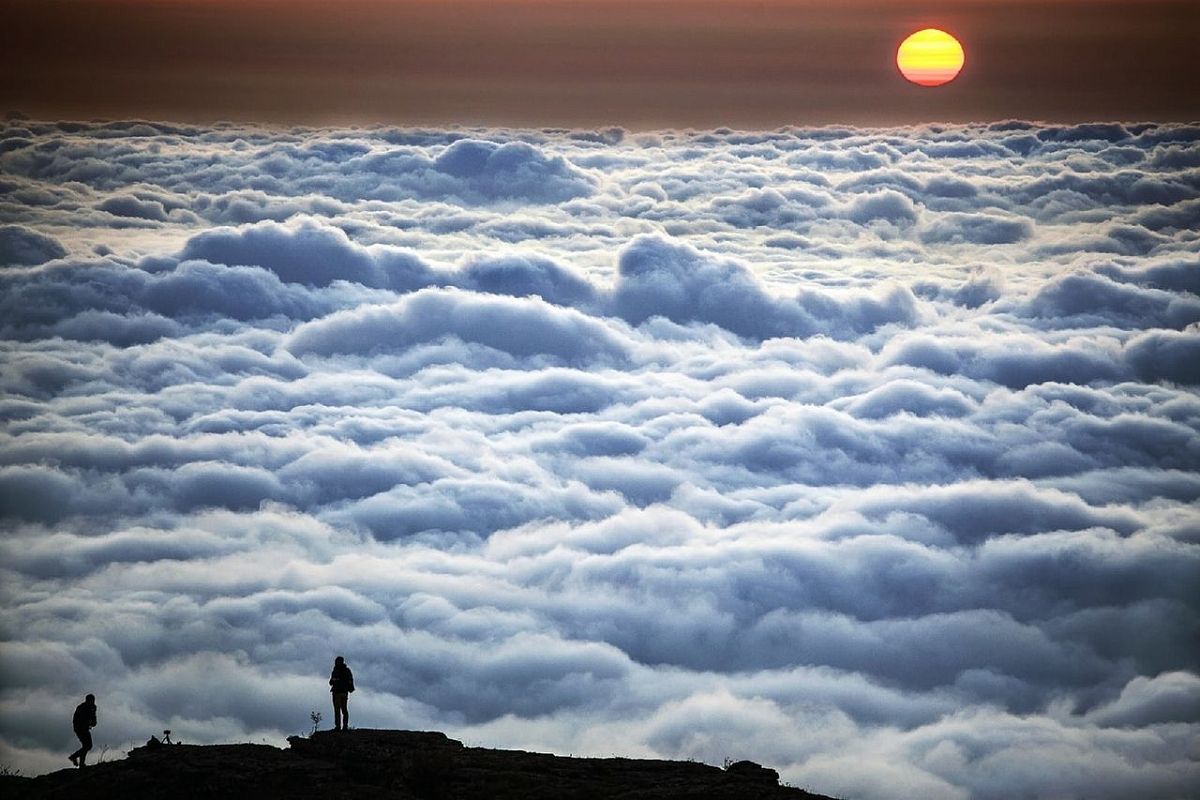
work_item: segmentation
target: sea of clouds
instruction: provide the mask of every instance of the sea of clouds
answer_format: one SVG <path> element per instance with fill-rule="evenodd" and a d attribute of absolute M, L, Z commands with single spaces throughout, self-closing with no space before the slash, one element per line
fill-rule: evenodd
<path fill-rule="evenodd" d="M 442 730 L 471 744 L 589 755 L 755 760 L 779 769 L 786 782 L 850 798 L 1185 798 L 1200 784 L 1200 127 L 1168 124 L 1048 126 L 1023 123 L 915 128 L 681 132 L 256 128 L 14 121 L 0 128 L 0 763 L 30 774 L 66 767 L 72 708 L 87 691 L 98 695 L 97 751 L 120 752 L 167 727 L 184 742 L 270 741 L 309 730 L 312 709 L 329 717 L 327 675 L 337 653 L 355 669 L 354 726 Z"/>

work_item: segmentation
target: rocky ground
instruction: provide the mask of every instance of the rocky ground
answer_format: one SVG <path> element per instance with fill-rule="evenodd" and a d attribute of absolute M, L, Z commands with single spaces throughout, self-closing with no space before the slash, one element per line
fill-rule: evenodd
<path fill-rule="evenodd" d="M 104 798 L 172 800 L 191 798 L 280 798 L 317 797 L 332 800 L 385 797 L 400 800 L 539 800 L 583 800 L 651 798 L 677 800 L 830 799 L 779 784 L 777 772 L 746 761 L 721 768 L 697 763 L 616 758 L 578 758 L 468 747 L 441 734 L 384 730 L 354 730 L 346 732 L 318 732 L 310 738 L 291 737 L 289 750 L 254 744 L 141 747 L 131 752 L 128 759 L 77 769 L 68 769 L 35 778 L 0 777 L 0 796 L 15 798 Z"/>

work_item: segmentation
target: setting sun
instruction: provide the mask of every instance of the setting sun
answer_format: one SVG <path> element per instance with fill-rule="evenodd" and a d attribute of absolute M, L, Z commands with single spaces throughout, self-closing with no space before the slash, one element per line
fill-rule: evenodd
<path fill-rule="evenodd" d="M 964 50 L 959 41 L 951 35 L 939 29 L 929 28 L 912 34 L 902 42 L 897 51 L 896 62 L 901 73 L 908 80 L 919 85 L 929 87 L 942 85 L 954 79 L 964 66 Z"/>

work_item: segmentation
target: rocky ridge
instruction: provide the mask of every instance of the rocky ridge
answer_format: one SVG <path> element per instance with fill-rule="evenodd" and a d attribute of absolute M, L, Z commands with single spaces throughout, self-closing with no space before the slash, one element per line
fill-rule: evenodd
<path fill-rule="evenodd" d="M 526 752 L 467 747 L 441 733 L 359 729 L 343 732 L 321 731 L 310 737 L 289 737 L 289 750 L 255 744 L 146 746 L 131 751 L 127 759 L 30 778 L 0 777 L 0 794 L 6 797 L 36 799 L 78 797 L 131 800 L 246 797 L 266 800 L 310 797 L 337 800 L 380 798 L 407 800 L 645 800 L 831 800 L 826 797 L 779 784 L 777 772 L 745 760 L 722 768 L 699 763 L 621 758 L 578 758 Z"/>

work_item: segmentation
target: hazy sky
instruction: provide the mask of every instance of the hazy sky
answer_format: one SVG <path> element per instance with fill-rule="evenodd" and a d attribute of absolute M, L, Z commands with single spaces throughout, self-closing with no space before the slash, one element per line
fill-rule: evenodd
<path fill-rule="evenodd" d="M 462 123 L 583 126 L 617 124 L 630 127 L 699 126 L 767 127 L 821 123 L 882 124 L 1022 118 L 1064 121 L 1093 119 L 1188 120 L 1196 118 L 1200 74 L 1191 47 L 1200 34 L 1194 2 L 963 0 L 924 3 L 907 0 L 377 0 L 8 0 L 0 36 L 0 110 L 19 110 L 39 118 L 144 117 L 205 121 L 224 119 L 319 122 Z M 906 84 L 894 70 L 893 51 L 906 34 L 925 26 L 943 27 L 963 39 L 968 65 L 955 83 L 932 91 Z"/>

